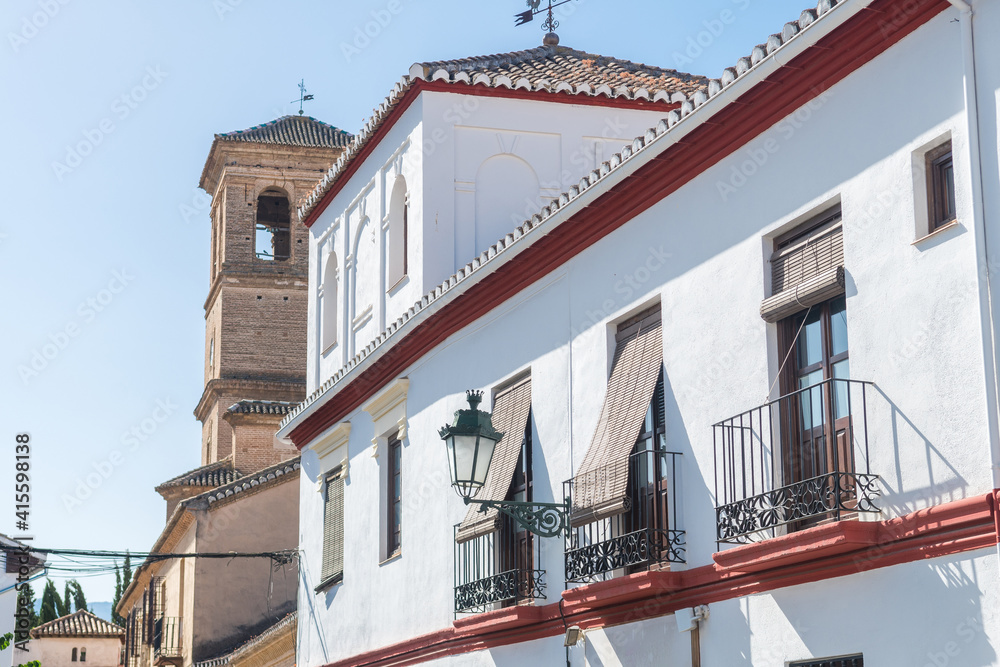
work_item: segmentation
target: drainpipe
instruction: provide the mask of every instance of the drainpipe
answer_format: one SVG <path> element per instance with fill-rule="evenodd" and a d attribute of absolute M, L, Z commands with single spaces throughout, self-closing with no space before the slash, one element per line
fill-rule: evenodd
<path fill-rule="evenodd" d="M 983 170 L 981 152 L 981 140 L 973 22 L 974 14 L 972 5 L 966 0 L 948 0 L 951 4 L 961 12 L 960 22 L 962 33 L 962 43 L 967 117 L 973 202 L 973 221 L 979 232 L 977 236 L 977 252 L 982 259 L 984 268 L 986 308 L 985 321 L 989 337 L 986 352 L 990 357 L 987 361 L 987 371 L 992 376 L 988 381 L 988 387 L 993 394 L 989 401 L 991 408 L 988 415 L 991 470 L 994 489 L 1000 489 L 1000 444 L 997 431 L 1000 418 L 1000 386 L 997 379 L 1000 374 L 997 364 L 997 326 L 995 321 L 992 294 L 992 274 L 989 256 L 989 247 L 983 190 Z"/>

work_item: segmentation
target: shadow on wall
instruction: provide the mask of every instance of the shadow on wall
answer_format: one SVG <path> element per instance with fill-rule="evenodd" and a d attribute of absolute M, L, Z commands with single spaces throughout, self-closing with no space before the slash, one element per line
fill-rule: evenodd
<path fill-rule="evenodd" d="M 956 557 L 950 561 L 916 565 L 905 572 L 896 572 L 891 568 L 863 575 L 848 583 L 856 595 L 832 595 L 817 605 L 816 591 L 788 589 L 777 591 L 772 596 L 786 620 L 785 626 L 792 637 L 767 642 L 762 650 L 755 651 L 746 665 L 783 664 L 783 660 L 841 655 L 863 651 L 873 664 L 911 665 L 915 667 L 985 667 L 996 664 L 997 655 L 984 629 L 982 603 L 983 592 L 979 584 L 976 563 L 967 557 Z M 800 642 L 806 646 L 806 656 L 784 655 L 787 647 Z M 880 576 L 881 587 L 873 587 L 873 576 Z"/>
<path fill-rule="evenodd" d="M 890 478 L 890 471 L 873 469 L 872 472 L 881 476 L 885 492 L 879 504 L 889 516 L 902 516 L 921 509 L 967 497 L 968 482 L 921 430 L 876 384 L 871 397 L 880 397 L 885 404 L 872 411 L 874 417 L 887 416 L 887 422 L 880 419 L 873 421 L 873 451 L 883 440 L 882 435 L 891 433 L 894 468 L 894 478 Z M 922 471 L 927 476 L 925 485 L 918 487 L 919 482 L 911 478 L 907 480 L 903 467 L 903 449 L 911 461 L 916 461 L 915 452 L 921 451 Z"/>

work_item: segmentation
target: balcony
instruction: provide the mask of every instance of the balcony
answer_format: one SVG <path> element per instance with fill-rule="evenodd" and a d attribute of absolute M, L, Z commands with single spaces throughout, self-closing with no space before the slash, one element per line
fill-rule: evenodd
<path fill-rule="evenodd" d="M 153 661 L 154 665 L 177 664 L 183 661 L 182 648 L 182 630 L 181 617 L 159 617 L 154 621 L 152 647 L 153 653 Z"/>
<path fill-rule="evenodd" d="M 455 568 L 454 613 L 480 613 L 492 610 L 498 606 L 511 606 L 529 603 L 535 599 L 545 599 L 544 570 L 536 569 L 539 559 L 539 540 L 516 525 L 513 519 L 505 515 L 500 515 L 500 529 L 462 543 L 455 542 Z M 459 527 L 455 527 L 457 537 Z"/>
<path fill-rule="evenodd" d="M 880 493 L 880 477 L 871 473 L 869 463 L 867 396 L 871 382 L 844 379 L 830 379 L 799 390 L 714 425 L 715 488 L 718 543 L 744 544 L 828 522 L 857 518 L 858 513 L 879 513 L 875 502 Z"/>
<path fill-rule="evenodd" d="M 624 497 L 616 501 L 616 513 L 601 511 L 586 519 L 575 519 L 565 546 L 565 576 L 567 582 L 590 583 L 649 569 L 663 569 L 671 562 L 682 563 L 685 559 L 685 532 L 677 529 L 676 511 L 677 501 L 676 471 L 680 454 L 659 449 L 652 449 L 631 454 L 627 463 L 627 480 Z M 564 495 L 570 499 L 575 516 L 586 498 L 616 496 L 611 490 L 623 470 L 621 466 L 613 464 L 580 475 L 564 483 Z"/>

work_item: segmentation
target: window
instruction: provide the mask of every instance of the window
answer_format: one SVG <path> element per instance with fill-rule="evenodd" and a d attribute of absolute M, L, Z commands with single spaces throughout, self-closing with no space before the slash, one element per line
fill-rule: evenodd
<path fill-rule="evenodd" d="M 338 276 L 337 257 L 336 253 L 331 252 L 327 260 L 322 280 L 320 301 L 321 305 L 322 329 L 322 348 L 324 352 L 337 343 L 338 337 Z"/>
<path fill-rule="evenodd" d="M 948 142 L 928 152 L 925 159 L 928 197 L 929 231 L 932 232 L 956 219 L 954 170 L 952 154 L 952 142 Z"/>
<path fill-rule="evenodd" d="M 210 341 L 209 350 L 209 357 L 208 361 L 209 369 L 209 374 L 212 375 L 214 371 L 215 342 L 214 334 Z"/>
<path fill-rule="evenodd" d="M 325 481 L 324 522 L 321 578 L 321 582 L 317 588 L 317 592 L 343 580 L 344 542 L 344 504 L 345 470 L 344 466 L 339 466 L 328 474 Z"/>
<path fill-rule="evenodd" d="M 614 359 L 596 431 L 576 476 L 564 484 L 564 494 L 571 498 L 571 534 L 567 542 L 565 562 L 566 578 L 568 582 L 588 582 L 606 579 L 620 574 L 684 561 L 684 533 L 676 529 L 675 503 L 667 502 L 668 489 L 672 490 L 675 473 L 675 454 L 665 450 L 663 355 L 660 307 L 656 306 L 625 321 L 618 326 Z"/>
<path fill-rule="evenodd" d="M 288 198 L 281 191 L 267 190 L 258 197 L 255 232 L 255 256 L 259 259 L 270 261 L 284 261 L 290 257 L 290 210 Z"/>
<path fill-rule="evenodd" d="M 71 661 L 75 663 L 78 659 L 78 650 L 76 647 L 72 648 L 71 657 Z"/>
<path fill-rule="evenodd" d="M 823 659 L 791 662 L 788 667 L 863 667 L 863 654 Z"/>
<path fill-rule="evenodd" d="M 402 499 L 401 463 L 402 451 L 402 443 L 394 433 L 388 440 L 388 474 L 387 521 L 386 525 L 387 535 L 387 556 L 391 557 L 397 554 L 401 548 L 401 521 Z"/>
<path fill-rule="evenodd" d="M 511 606 L 519 602 L 533 597 L 534 580 L 533 535 L 504 514 L 501 521 L 498 549 L 498 572 L 516 571 L 515 596 L 503 601 L 503 606 Z M 519 452 L 508 491 L 505 500 L 512 501 L 529 502 L 533 499 L 532 488 L 532 439 L 529 411 L 529 418 L 518 448 Z"/>
<path fill-rule="evenodd" d="M 781 323 L 782 357 L 789 356 L 781 377 L 782 395 L 791 397 L 788 415 L 797 414 L 798 427 L 786 437 L 783 459 L 784 485 L 798 483 L 835 472 L 850 472 L 853 465 L 850 434 L 849 391 L 847 381 L 850 377 L 846 312 L 846 297 L 841 296 L 811 307 Z"/>
<path fill-rule="evenodd" d="M 409 206 L 406 180 L 400 175 L 394 182 L 389 205 L 388 254 L 388 268 L 387 286 L 390 290 L 398 284 L 408 273 L 408 210 Z"/>
<path fill-rule="evenodd" d="M 842 217 L 839 206 L 815 217 L 790 232 L 776 237 L 773 242 L 774 250 L 770 259 L 771 295 L 762 302 L 760 312 L 765 321 L 775 323 L 809 306 L 823 301 L 844 292 L 845 284 Z"/>
<path fill-rule="evenodd" d="M 85 662 L 86 660 L 86 648 L 81 648 L 80 651 L 80 662 Z"/>

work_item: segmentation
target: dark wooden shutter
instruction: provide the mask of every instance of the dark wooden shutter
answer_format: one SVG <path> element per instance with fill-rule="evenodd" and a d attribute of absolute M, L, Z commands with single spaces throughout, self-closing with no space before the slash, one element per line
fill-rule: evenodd
<path fill-rule="evenodd" d="M 324 524 L 321 583 L 325 583 L 342 578 L 343 572 L 344 538 L 344 469 L 342 465 L 333 471 L 327 478 L 326 485 L 326 496 L 324 506 Z"/>

